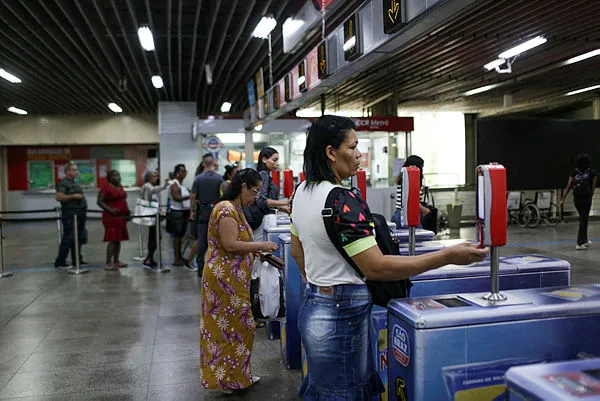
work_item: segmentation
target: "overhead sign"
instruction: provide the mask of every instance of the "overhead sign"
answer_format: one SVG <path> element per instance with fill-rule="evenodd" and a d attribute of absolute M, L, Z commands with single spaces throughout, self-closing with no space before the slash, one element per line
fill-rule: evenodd
<path fill-rule="evenodd" d="M 344 22 L 344 42 L 343 47 L 344 53 L 344 57 L 346 61 L 352 61 L 356 59 L 362 55 L 360 39 L 360 31 L 358 21 L 358 14 L 354 13 L 349 19 Z"/>
<path fill-rule="evenodd" d="M 382 9 L 383 13 L 384 29 L 384 34 L 390 34 L 396 32 L 405 25 L 405 20 L 403 14 L 404 10 L 403 9 L 401 0 L 383 0 L 383 5 Z"/>
<path fill-rule="evenodd" d="M 297 64 L 295 67 L 293 67 L 289 75 L 290 77 L 290 90 L 291 100 L 295 100 L 301 96 L 301 93 L 299 89 L 299 68 Z"/>
<path fill-rule="evenodd" d="M 308 54 L 306 59 L 307 69 L 307 73 L 306 75 L 308 90 L 310 90 L 317 86 L 321 81 L 319 77 L 319 66 L 318 47 L 316 47 Z"/>
<path fill-rule="evenodd" d="M 263 97 L 265 93 L 264 80 L 263 68 L 261 67 L 255 75 L 257 98 L 260 98 L 259 99 Z"/>
<path fill-rule="evenodd" d="M 214 136 L 208 136 L 204 141 L 203 147 L 209 152 L 212 153 L 216 153 L 220 151 L 224 146 L 220 139 L 218 137 L 213 135 Z"/>
<path fill-rule="evenodd" d="M 71 149 L 67 147 L 51 147 L 49 148 L 27 148 L 27 160 L 68 160 L 72 158 Z"/>
<path fill-rule="evenodd" d="M 278 105 L 278 109 L 284 106 L 287 102 L 288 95 L 287 88 L 286 79 L 287 79 L 287 75 L 286 74 L 286 78 L 282 79 L 278 82 L 277 89 Z"/>
<path fill-rule="evenodd" d="M 285 76 L 284 81 L 284 96 L 285 102 L 289 102 L 292 100 L 291 85 L 291 76 L 290 78 L 291 73 L 289 73 Z"/>
<path fill-rule="evenodd" d="M 327 46 L 325 41 L 318 46 L 318 78 L 322 80 L 328 76 L 327 52 Z"/>
<path fill-rule="evenodd" d="M 308 88 L 307 83 L 306 64 L 306 60 L 302 60 L 298 65 L 298 81 L 297 83 L 299 92 L 304 93 L 302 92 L 306 92 Z"/>
<path fill-rule="evenodd" d="M 255 105 L 256 101 L 255 84 L 253 79 L 252 79 L 248 82 L 247 86 L 248 90 L 248 95 L 249 105 L 251 106 Z"/>
<path fill-rule="evenodd" d="M 388 132 L 410 132 L 414 131 L 414 121 L 412 117 L 382 116 L 380 117 L 352 118 L 352 119 L 356 126 L 356 131 L 368 131 L 375 132 L 373 131 Z"/>

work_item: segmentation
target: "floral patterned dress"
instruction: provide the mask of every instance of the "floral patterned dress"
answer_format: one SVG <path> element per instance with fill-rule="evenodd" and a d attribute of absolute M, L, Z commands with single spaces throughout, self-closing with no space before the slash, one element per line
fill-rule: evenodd
<path fill-rule="evenodd" d="M 251 310 L 250 293 L 250 284 L 253 255 L 249 254 L 242 255 L 228 253 L 221 244 L 219 233 L 219 224 L 222 219 L 228 217 L 233 218 L 238 224 L 238 240 L 252 242 L 252 233 L 241 209 L 237 209 L 230 201 L 222 201 L 215 206 L 211 214 L 209 222 L 207 260 L 203 269 L 200 327 L 200 358 L 201 384 L 205 389 L 220 390 L 230 390 L 241 389 L 251 386 L 252 378 L 250 367 L 250 359 L 254 340 L 255 324 Z"/>

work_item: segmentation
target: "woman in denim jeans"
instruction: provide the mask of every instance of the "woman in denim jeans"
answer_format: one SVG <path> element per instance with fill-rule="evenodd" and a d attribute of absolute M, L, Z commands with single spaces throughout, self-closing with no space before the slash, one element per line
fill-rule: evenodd
<path fill-rule="evenodd" d="M 330 190 L 358 172 L 361 156 L 354 124 L 350 118 L 323 115 L 310 128 L 304 155 L 304 171 L 307 179 L 297 188 L 292 205 L 292 235 L 291 252 L 308 284 L 299 311 L 298 324 L 308 363 L 308 373 L 299 390 L 299 395 L 305 400 L 350 401 L 371 401 L 372 397 L 383 390 L 370 350 L 369 323 L 372 301 L 368 288 L 363 281 L 337 250 L 327 235 L 321 213 Z M 366 203 L 349 191 L 342 191 L 334 202 L 335 216 L 334 230 L 345 250 L 366 277 L 376 280 L 401 280 L 449 263 L 466 264 L 482 260 L 488 251 L 465 243 L 442 251 L 424 255 L 407 257 L 383 255 L 377 246 L 373 233 L 373 222 Z"/>

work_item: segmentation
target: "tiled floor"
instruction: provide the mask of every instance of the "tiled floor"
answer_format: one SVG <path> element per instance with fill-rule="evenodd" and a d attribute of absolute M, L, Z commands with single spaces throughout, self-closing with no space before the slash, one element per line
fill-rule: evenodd
<path fill-rule="evenodd" d="M 90 242 L 84 249 L 84 256 L 92 264 L 91 273 L 75 277 L 55 270 L 52 266 L 57 247 L 56 228 L 54 222 L 36 222 L 5 225 L 5 261 L 7 269 L 14 272 L 14 276 L 0 280 L 0 399 L 36 401 L 147 400 L 175 401 L 184 400 L 294 400 L 300 381 L 300 372 L 287 370 L 280 361 L 279 342 L 268 340 L 264 329 L 258 330 L 253 355 L 253 371 L 262 377 L 261 383 L 239 396 L 226 396 L 201 389 L 199 384 L 198 343 L 199 280 L 196 274 L 176 269 L 168 274 L 156 275 L 141 268 L 138 262 L 133 262 L 131 267 L 117 272 L 106 272 L 100 269 L 104 256 L 103 231 L 100 221 L 90 221 L 88 226 Z M 553 228 L 525 229 L 511 227 L 509 231 L 510 245 L 501 251 L 501 255 L 528 253 L 539 253 L 568 260 L 572 263 L 572 283 L 600 282 L 600 222 L 591 222 L 590 238 L 598 238 L 597 245 L 585 251 L 574 251 L 576 223 L 570 222 Z M 131 226 L 132 240 L 124 244 L 122 259 L 129 262 L 139 254 L 136 238 L 137 228 Z M 451 235 L 469 239 L 474 238 L 474 230 L 470 228 Z M 165 260 L 172 260 L 171 250 L 165 245 Z"/>

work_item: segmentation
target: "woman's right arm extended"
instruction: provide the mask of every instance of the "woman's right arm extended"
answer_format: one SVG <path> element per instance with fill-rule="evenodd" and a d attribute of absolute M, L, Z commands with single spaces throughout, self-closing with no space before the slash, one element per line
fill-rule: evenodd
<path fill-rule="evenodd" d="M 573 177 L 569 177 L 569 178 L 566 189 L 565 190 L 559 204 L 560 208 L 563 208 L 564 206 L 564 201 L 566 198 L 572 186 L 573 181 Z"/>
<path fill-rule="evenodd" d="M 378 246 L 373 246 L 354 256 L 352 258 L 363 274 L 368 278 L 374 280 L 389 281 L 406 279 L 432 269 L 438 268 L 447 264 L 455 264 L 464 265 L 483 260 L 489 249 L 480 249 L 473 245 L 467 243 L 463 243 L 443 250 L 416 256 L 405 256 L 383 255 Z"/>
<path fill-rule="evenodd" d="M 238 241 L 238 223 L 233 217 L 222 217 L 219 221 L 219 234 L 220 240 L 225 250 L 230 253 L 240 254 L 262 252 L 272 252 L 277 249 L 277 245 L 272 242 L 254 242 Z"/>

